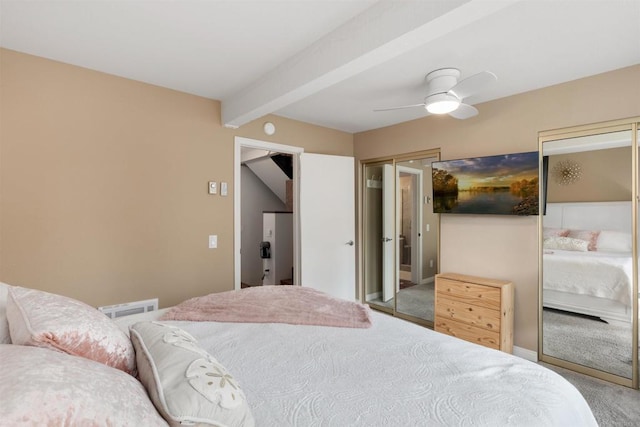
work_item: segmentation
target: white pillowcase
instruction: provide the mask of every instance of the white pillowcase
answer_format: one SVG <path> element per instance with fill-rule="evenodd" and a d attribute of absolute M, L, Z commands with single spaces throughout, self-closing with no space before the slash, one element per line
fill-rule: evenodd
<path fill-rule="evenodd" d="M 585 240 L 567 237 L 549 237 L 544 239 L 543 244 L 544 249 L 554 249 L 561 250 L 574 251 L 587 252 L 589 249 L 589 242 Z"/>
<path fill-rule="evenodd" d="M 186 424 L 191 424 L 234 427 L 252 427 L 255 423 L 244 394 L 235 380 L 219 362 L 199 346 L 195 338 L 180 328 L 156 322 L 140 322 L 133 325 L 130 330 L 131 339 L 135 348 L 139 377 L 156 407 L 170 425 L 176 427 Z"/>
<path fill-rule="evenodd" d="M 630 233 L 615 231 L 602 230 L 597 241 L 597 250 L 604 252 L 632 252 L 632 238 Z"/>
<path fill-rule="evenodd" d="M 87 359 L 44 348 L 5 344 L 0 346 L 0 358 L 2 365 L 0 372 L 0 424 L 10 426 L 117 426 L 121 427 L 136 426 L 168 426 L 154 407 L 142 385 L 132 376 L 121 371 Z"/>

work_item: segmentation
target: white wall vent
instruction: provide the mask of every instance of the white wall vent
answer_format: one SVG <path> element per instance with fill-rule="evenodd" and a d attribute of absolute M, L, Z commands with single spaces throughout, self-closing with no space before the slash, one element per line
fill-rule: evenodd
<path fill-rule="evenodd" d="M 124 316 L 141 313 L 158 310 L 158 297 L 153 299 L 151 299 L 106 306 L 98 307 L 99 312 L 100 311 L 112 319 Z"/>

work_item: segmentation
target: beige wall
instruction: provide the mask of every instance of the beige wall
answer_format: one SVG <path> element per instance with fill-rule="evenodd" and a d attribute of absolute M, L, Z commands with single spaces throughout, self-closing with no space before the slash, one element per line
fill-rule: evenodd
<path fill-rule="evenodd" d="M 219 102 L 3 49 L 0 58 L 0 281 L 64 294 L 97 306 L 159 296 L 161 307 L 174 304 L 189 297 L 233 288 L 233 157 L 234 135 L 303 147 L 309 152 L 343 155 L 353 155 L 353 135 L 270 115 L 232 131 L 221 126 Z M 228 197 L 207 195 L 207 184 L 209 180 L 226 181 L 230 184 Z M 277 133 L 269 138 L 262 131 L 262 124 L 268 119 L 276 124 Z M 207 249 L 208 234 L 218 234 L 218 250 Z"/>
<path fill-rule="evenodd" d="M 607 201 L 629 201 L 632 197 L 632 151 L 631 147 L 616 148 L 549 156 L 549 175 L 547 193 L 547 202 L 584 202 Z M 567 185 L 558 184 L 554 177 L 554 167 L 560 162 L 565 160 L 576 162 L 581 168 L 581 178 L 575 182 Z"/>
<path fill-rule="evenodd" d="M 538 151 L 538 132 L 541 131 L 640 115 L 640 65 L 619 70 L 478 105 L 480 113 L 477 117 L 462 121 L 446 117 L 432 116 L 397 125 L 361 133 L 354 135 L 354 149 L 357 159 L 368 159 L 440 147 L 443 160 L 468 157 L 531 151 Z M 441 215 L 441 271 L 463 273 L 495 278 L 512 280 L 515 285 L 515 345 L 530 350 L 537 350 L 538 278 L 538 262 L 537 217 L 510 217 L 459 215 Z"/>

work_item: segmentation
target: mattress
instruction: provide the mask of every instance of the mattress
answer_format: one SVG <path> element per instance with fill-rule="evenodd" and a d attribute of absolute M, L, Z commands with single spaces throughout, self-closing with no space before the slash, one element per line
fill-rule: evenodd
<path fill-rule="evenodd" d="M 632 259 L 631 254 L 624 253 L 588 252 L 582 252 L 558 250 L 545 251 L 543 261 L 543 279 L 544 289 L 609 299 L 619 302 L 624 305 L 629 306 L 632 300 Z"/>
<path fill-rule="evenodd" d="M 506 425 L 533 426 L 597 425 L 587 404 L 579 392 L 561 376 L 541 366 L 515 356 L 463 341 L 375 311 L 372 328 L 360 329 L 266 323 L 168 322 L 189 332 L 235 376 L 246 395 L 257 424 L 261 426 L 404 426 L 412 425 L 447 426 L 502 426 Z M 155 316 L 153 312 L 117 319 L 123 329 L 134 322 Z"/>

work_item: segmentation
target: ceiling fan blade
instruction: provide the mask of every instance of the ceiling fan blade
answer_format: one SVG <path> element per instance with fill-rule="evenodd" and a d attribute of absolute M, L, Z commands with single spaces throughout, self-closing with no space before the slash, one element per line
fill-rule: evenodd
<path fill-rule="evenodd" d="M 498 80 L 497 79 L 496 75 L 488 71 L 483 71 L 462 80 L 449 90 L 449 93 L 452 93 L 461 100 L 478 92 L 489 86 L 491 84 Z"/>
<path fill-rule="evenodd" d="M 449 113 L 448 114 L 452 117 L 459 119 L 465 119 L 473 117 L 478 114 L 478 110 L 472 106 L 467 104 L 461 103 L 457 109 Z"/>
<path fill-rule="evenodd" d="M 375 109 L 372 111 L 377 112 L 386 111 L 402 109 L 418 107 L 425 107 L 425 103 L 420 103 L 422 104 L 417 104 L 409 105 L 394 107 L 379 109 Z"/>

